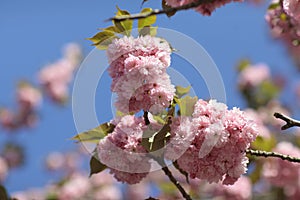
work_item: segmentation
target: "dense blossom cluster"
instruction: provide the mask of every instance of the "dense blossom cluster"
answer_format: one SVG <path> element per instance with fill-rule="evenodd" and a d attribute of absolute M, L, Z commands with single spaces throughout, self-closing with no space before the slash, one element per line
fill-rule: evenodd
<path fill-rule="evenodd" d="M 266 19 L 270 26 L 272 35 L 276 38 L 280 39 L 285 43 L 291 54 L 294 58 L 298 66 L 300 66 L 300 56 L 299 58 L 300 50 L 300 4 L 298 0 L 284 0 L 281 2 L 278 0 L 274 0 L 268 10 L 266 15 Z"/>
<path fill-rule="evenodd" d="M 175 154 L 167 152 L 189 144 L 187 150 L 179 157 L 177 161 L 180 167 L 185 171 L 193 178 L 197 178 L 206 180 L 209 182 L 217 182 L 221 181 L 225 184 L 234 184 L 240 176 L 246 172 L 247 168 L 248 159 L 246 156 L 245 151 L 255 139 L 258 133 L 257 132 L 256 126 L 252 119 L 248 118 L 243 112 L 236 108 L 228 110 L 225 104 L 216 102 L 214 99 L 207 102 L 199 99 L 194 108 L 194 112 L 192 118 L 192 123 L 186 123 L 186 122 L 179 124 L 180 128 L 176 128 L 171 134 L 171 140 L 183 140 L 177 142 L 178 147 L 174 147 L 175 141 L 167 151 L 166 155 L 168 159 L 173 159 Z M 181 144 L 182 141 L 189 143 L 185 145 Z M 181 130 L 190 130 L 190 132 L 185 132 Z"/>
<path fill-rule="evenodd" d="M 273 159 L 268 159 L 268 161 L 264 163 L 263 170 L 263 175 L 272 185 L 283 188 L 286 195 L 291 199 L 299 199 L 300 195 L 300 163 L 294 163 L 282 160 L 278 158 L 271 158 Z M 288 142 L 281 142 L 272 150 L 275 152 L 300 158 L 300 149 L 292 144 Z"/>
<path fill-rule="evenodd" d="M 142 117 L 137 117 L 128 115 L 116 120 L 115 119 L 116 126 L 113 132 L 100 141 L 98 145 L 98 156 L 101 162 L 110 168 L 110 171 L 118 181 L 125 182 L 130 184 L 134 184 L 139 182 L 145 177 L 146 177 L 150 169 L 150 165 L 149 160 L 144 154 L 148 151 L 141 145 L 143 133 L 147 128 Z"/>
<path fill-rule="evenodd" d="M 148 35 L 135 38 L 126 36 L 120 39 L 115 39 L 112 44 L 110 44 L 107 50 L 108 59 L 110 64 L 108 71 L 113 80 L 111 87 L 112 91 L 117 93 L 118 97 L 115 104 L 117 109 L 123 113 L 136 112 L 143 110 L 149 111 L 155 113 L 159 112 L 170 105 L 170 102 L 173 98 L 175 90 L 174 86 L 171 83 L 170 78 L 166 72 L 166 68 L 170 65 L 170 59 L 171 49 L 167 41 L 160 38 L 154 37 Z"/>
<path fill-rule="evenodd" d="M 195 8 L 196 11 L 204 15 L 205 15 L 209 16 L 215 9 L 220 7 L 228 3 L 233 2 L 241 2 L 244 0 L 224 0 L 218 1 L 220 0 L 216 0 L 209 2 L 205 2 L 205 3 Z M 166 2 L 169 6 L 176 7 L 188 4 L 195 2 L 197 2 L 197 0 L 166 0 Z"/>
<path fill-rule="evenodd" d="M 68 95 L 68 85 L 72 79 L 74 73 L 77 68 L 82 55 L 81 49 L 78 44 L 70 43 L 65 46 L 63 53 L 63 57 L 59 60 L 53 63 L 46 66 L 40 71 L 38 76 L 40 83 L 43 87 L 47 95 L 54 101 L 59 103 L 63 103 L 67 99 Z"/>

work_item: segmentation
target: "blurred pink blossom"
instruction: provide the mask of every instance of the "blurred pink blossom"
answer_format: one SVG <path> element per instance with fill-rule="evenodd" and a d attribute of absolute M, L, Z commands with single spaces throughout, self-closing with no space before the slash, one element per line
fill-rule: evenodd
<path fill-rule="evenodd" d="M 51 64 L 45 66 L 39 73 L 38 78 L 46 93 L 54 102 L 61 103 L 65 102 L 68 96 L 68 85 L 72 80 L 75 71 L 78 67 L 82 54 L 80 47 L 74 43 L 69 43 L 64 48 L 64 53 L 63 57 L 59 60 Z"/>
<path fill-rule="evenodd" d="M 283 160 L 279 158 L 270 158 L 264 164 L 262 173 L 265 179 L 269 181 L 272 184 L 278 187 L 283 187 L 284 191 L 287 196 L 292 196 L 299 192 L 300 184 L 300 165 L 299 163 L 295 163 Z M 272 151 L 277 152 L 282 154 L 296 157 L 300 158 L 300 149 L 292 144 L 288 142 L 281 142 L 277 144 L 277 146 Z"/>
<path fill-rule="evenodd" d="M 257 65 L 253 65 L 249 66 L 242 70 L 239 76 L 239 84 L 241 87 L 245 87 L 249 86 L 251 87 L 255 87 L 262 83 L 264 81 L 270 79 L 270 75 L 269 68 L 267 65 L 263 64 L 255 64 Z"/>
<path fill-rule="evenodd" d="M 58 194 L 60 200 L 71 200 L 80 199 L 90 190 L 91 186 L 89 181 L 87 175 L 75 174 L 73 174 L 67 182 L 60 188 L 60 192 Z"/>
<path fill-rule="evenodd" d="M 6 178 L 8 174 L 8 169 L 9 171 L 8 165 L 5 159 L 1 157 L 0 158 L 0 184 L 3 183 L 3 182 Z"/>
<path fill-rule="evenodd" d="M 249 178 L 245 176 L 241 176 L 236 182 L 235 184 L 231 185 L 213 184 L 209 186 L 208 187 L 209 193 L 213 194 L 214 197 L 220 197 L 221 199 L 236 200 L 250 200 L 252 196 L 252 186 L 251 182 Z"/>

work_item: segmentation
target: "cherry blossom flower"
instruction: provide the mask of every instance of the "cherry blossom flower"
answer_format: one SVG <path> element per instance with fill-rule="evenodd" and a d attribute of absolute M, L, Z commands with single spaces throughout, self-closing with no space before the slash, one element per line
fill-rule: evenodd
<path fill-rule="evenodd" d="M 250 200 L 252 196 L 252 187 L 251 182 L 249 178 L 245 176 L 241 176 L 233 185 L 224 185 L 215 183 L 215 184 L 210 185 L 207 187 L 208 193 L 210 193 L 215 197 L 217 198 L 218 197 L 226 199 L 235 200 Z"/>
<path fill-rule="evenodd" d="M 180 167 L 187 172 L 188 172 L 191 178 L 197 178 L 207 180 L 209 183 L 222 181 L 223 184 L 234 184 L 242 174 L 246 173 L 248 160 L 246 156 L 245 151 L 255 139 L 258 133 L 254 121 L 237 108 L 233 108 L 232 110 L 227 110 L 227 106 L 223 103 L 219 103 L 214 100 L 207 101 L 200 100 L 195 104 L 192 122 L 195 137 L 187 150 L 177 161 Z"/>
<path fill-rule="evenodd" d="M 271 75 L 270 74 L 269 68 L 267 65 L 260 63 L 258 64 L 249 66 L 242 70 L 239 76 L 239 85 L 242 87 L 255 87 L 262 83 L 264 81 L 270 79 Z"/>
<path fill-rule="evenodd" d="M 168 107 L 174 96 L 175 88 L 171 83 L 170 77 L 166 74 L 166 69 L 170 64 L 170 57 L 171 49 L 168 43 L 163 39 L 147 35 L 136 38 L 130 37 L 124 37 L 119 39 L 115 39 L 112 44 L 110 44 L 107 50 L 107 53 L 110 66 L 108 70 L 110 75 L 113 79 L 111 87 L 112 91 L 117 93 L 118 97 L 115 105 L 118 110 L 124 113 L 136 112 L 143 110 L 157 113 Z"/>
<path fill-rule="evenodd" d="M 224 0 L 220 1 L 216 0 L 211 2 L 206 2 L 203 4 L 195 8 L 195 10 L 203 15 L 205 15 L 210 16 L 215 9 L 220 7 L 228 3 L 235 2 L 241 2 L 244 0 Z M 198 2 L 195 0 L 166 0 L 166 2 L 169 6 L 176 7 L 181 6 L 192 3 L 193 2 Z"/>
<path fill-rule="evenodd" d="M 298 163 L 294 163 L 279 159 L 280 158 L 270 158 L 264 164 L 262 173 L 265 179 L 273 185 L 279 187 L 283 187 L 284 191 L 287 196 L 295 196 L 296 194 L 300 194 L 299 187 L 300 189 L 300 164 Z M 288 142 L 281 142 L 277 144 L 277 146 L 272 150 L 275 152 L 296 157 L 300 157 L 300 149 Z"/>
<path fill-rule="evenodd" d="M 146 177 L 150 169 L 149 159 L 144 155 L 147 151 L 141 144 L 143 132 L 146 128 L 142 117 L 137 118 L 133 116 L 128 115 L 121 118 L 117 124 L 113 132 L 108 135 L 103 139 L 99 142 L 97 150 L 98 152 L 98 156 L 101 162 L 110 168 L 110 171 L 118 181 L 125 182 L 129 184 L 134 184 L 139 182 L 145 177 Z"/>

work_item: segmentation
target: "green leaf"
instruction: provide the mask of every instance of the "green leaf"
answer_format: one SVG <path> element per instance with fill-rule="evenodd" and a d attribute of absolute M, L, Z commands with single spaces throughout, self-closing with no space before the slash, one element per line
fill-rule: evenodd
<path fill-rule="evenodd" d="M 8 195 L 6 190 L 4 186 L 0 185 L 0 199 L 3 200 L 8 200 Z"/>
<path fill-rule="evenodd" d="M 106 169 L 107 167 L 107 166 L 101 163 L 97 155 L 97 153 L 93 153 L 95 154 L 91 157 L 90 164 L 90 176 L 92 176 L 94 174 L 99 173 Z"/>
<path fill-rule="evenodd" d="M 179 99 L 177 99 L 177 101 L 180 111 L 180 115 L 183 116 L 192 116 L 192 114 L 194 110 L 194 106 L 198 99 L 197 97 L 186 96 L 186 97 Z"/>
<path fill-rule="evenodd" d="M 79 142 L 88 142 L 97 143 L 102 139 L 109 133 L 113 132 L 115 125 L 110 123 L 104 123 L 97 127 L 88 131 L 81 133 L 77 135 L 70 139 L 75 140 L 76 140 Z"/>
<path fill-rule="evenodd" d="M 148 35 L 153 36 L 155 36 L 157 33 L 157 28 L 159 27 L 154 27 L 147 26 L 143 27 L 140 31 L 139 29 L 139 35 L 142 36 Z"/>
<path fill-rule="evenodd" d="M 165 0 L 162 1 L 162 6 L 163 10 L 173 9 L 172 8 L 172 7 L 168 5 L 167 4 Z M 176 14 L 176 13 L 175 9 L 173 12 L 169 12 L 165 14 L 169 17 L 170 17 Z"/>
<path fill-rule="evenodd" d="M 250 66 L 250 61 L 246 59 L 241 60 L 238 64 L 237 67 L 238 72 L 240 72 L 244 70 L 245 69 Z"/>
<path fill-rule="evenodd" d="M 138 28 L 139 32 L 145 27 L 152 27 L 150 26 L 156 22 L 156 15 L 153 15 L 145 18 L 142 18 L 138 20 Z M 139 13 L 146 14 L 153 12 L 152 11 L 152 9 L 150 8 L 145 8 Z"/>
<path fill-rule="evenodd" d="M 176 94 L 178 98 L 180 98 L 185 95 L 189 93 L 191 88 L 191 86 L 185 87 L 178 86 L 174 87 L 176 88 Z"/>
<path fill-rule="evenodd" d="M 280 6 L 280 3 L 278 2 L 279 3 L 275 3 L 269 4 L 271 5 L 267 8 L 270 9 L 268 10 L 275 9 L 279 6 Z"/>
<path fill-rule="evenodd" d="M 91 38 L 87 38 L 87 39 L 92 41 L 94 46 L 95 46 L 100 49 L 106 49 L 109 44 L 111 44 L 114 39 L 118 37 L 114 35 L 116 34 L 110 31 L 102 31 L 104 32 L 100 32 L 95 35 Z"/>
<path fill-rule="evenodd" d="M 115 26 L 119 31 L 119 33 L 126 34 L 124 35 L 130 36 L 131 31 L 133 26 L 133 20 L 125 20 L 121 21 L 113 20 L 113 22 Z M 118 10 L 116 14 L 116 17 L 129 16 L 130 16 L 130 13 L 128 11 L 124 10 L 121 10 L 118 6 L 117 9 Z"/>
<path fill-rule="evenodd" d="M 100 30 L 105 31 L 111 32 L 114 33 L 120 33 L 118 28 L 114 26 L 110 26 L 108 27 L 103 29 L 102 27 Z"/>
<path fill-rule="evenodd" d="M 277 142 L 275 137 L 273 136 L 272 136 L 269 138 L 264 138 L 260 136 L 258 136 L 255 141 L 251 143 L 251 146 L 253 149 L 266 151 L 270 151 L 275 147 Z"/>

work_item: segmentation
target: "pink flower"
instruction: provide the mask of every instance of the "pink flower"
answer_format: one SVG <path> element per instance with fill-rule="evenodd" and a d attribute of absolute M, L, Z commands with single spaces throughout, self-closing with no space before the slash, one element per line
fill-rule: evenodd
<path fill-rule="evenodd" d="M 185 117 L 183 116 L 173 120 L 173 122 L 171 125 L 171 137 L 169 142 L 166 147 L 166 150 L 164 154 L 167 159 L 172 160 L 176 160 L 188 149 L 195 137 L 195 131 L 193 130 L 192 121 L 189 117 Z"/>
<path fill-rule="evenodd" d="M 15 128 L 14 120 L 15 116 L 13 112 L 5 108 L 1 108 L 0 111 L 0 122 L 2 127 L 8 130 L 11 130 Z"/>
<path fill-rule="evenodd" d="M 294 190 L 300 187 L 300 164 L 298 163 L 294 163 L 282 160 L 278 158 L 271 158 L 266 162 L 264 163 L 263 170 L 263 176 L 272 184 L 278 187 L 283 187 L 286 191 L 290 190 Z M 272 150 L 275 152 L 296 157 L 300 157 L 300 150 L 292 144 L 287 142 L 281 142 L 277 144 L 277 146 Z"/>
<path fill-rule="evenodd" d="M 293 17 L 300 25 L 300 1 L 298 0 L 283 0 L 283 8 L 286 13 L 290 16 Z"/>
<path fill-rule="evenodd" d="M 289 51 L 297 65 L 300 66 L 300 59 L 299 55 L 300 49 L 300 15 L 299 0 L 284 0 L 282 3 L 278 0 L 272 0 L 274 1 L 270 4 L 274 6 L 268 10 L 266 16 L 266 21 L 268 22 L 271 29 L 271 32 L 274 37 L 282 40 L 286 45 Z"/>
<path fill-rule="evenodd" d="M 80 47 L 77 44 L 71 43 L 66 45 L 64 49 L 64 53 L 63 58 L 53 63 L 46 66 L 39 72 L 38 76 L 40 83 L 45 89 L 47 95 L 49 95 L 52 100 L 59 103 L 63 103 L 67 99 L 68 93 L 68 85 L 72 80 L 74 73 L 77 68 L 81 58 L 82 54 Z"/>
<path fill-rule="evenodd" d="M 57 152 L 53 152 L 49 154 L 46 158 L 46 165 L 47 169 L 51 170 L 51 171 L 53 170 L 54 171 L 62 169 L 64 165 L 64 155 L 61 153 Z"/>
<path fill-rule="evenodd" d="M 254 122 L 246 116 L 243 112 L 236 108 L 227 111 L 227 107 L 224 103 L 219 103 L 214 100 L 207 102 L 200 100 L 196 104 L 194 110 L 192 122 L 193 130 L 195 137 L 191 144 L 185 153 L 177 160 L 180 167 L 187 172 L 188 172 L 191 178 L 195 178 L 204 179 L 211 183 L 221 181 L 225 184 L 233 184 L 247 170 L 246 166 L 248 162 L 248 158 L 246 157 L 245 150 L 249 147 L 251 142 L 255 140 L 257 133 L 256 126 Z"/>
<path fill-rule="evenodd" d="M 259 136 L 266 138 L 271 138 L 271 134 L 269 130 L 264 124 L 264 120 L 260 114 L 255 110 L 249 108 L 245 110 L 245 114 L 247 114 L 249 118 L 252 118 L 256 124 L 257 125 L 257 129 L 259 134 Z"/>
<path fill-rule="evenodd" d="M 68 200 L 79 199 L 82 197 L 90 190 L 91 186 L 88 179 L 87 175 L 73 174 L 67 182 L 60 188 L 60 192 L 58 193 L 59 197 L 60 200 Z"/>
<path fill-rule="evenodd" d="M 249 178 L 245 176 L 241 176 L 233 185 L 230 185 L 214 184 L 208 187 L 209 193 L 212 193 L 215 198 L 217 196 L 225 199 L 236 200 L 250 200 L 252 195 L 252 187 L 251 182 Z"/>
<path fill-rule="evenodd" d="M 169 45 L 164 39 L 149 36 L 145 36 L 136 38 L 126 36 L 120 39 L 116 39 L 109 46 L 107 53 L 110 64 L 108 71 L 113 79 L 111 90 L 117 93 L 118 97 L 117 101 L 115 104 L 118 110 L 124 113 L 137 112 L 141 110 L 151 111 L 149 112 L 157 113 L 168 107 L 174 96 L 175 92 L 175 87 L 171 84 L 170 77 L 166 74 L 166 69 L 170 64 L 170 56 L 171 50 Z"/>
<path fill-rule="evenodd" d="M 31 110 L 35 108 L 41 103 L 42 97 L 41 93 L 40 91 L 29 84 L 27 83 L 21 83 L 17 91 L 17 99 L 21 107 Z"/>
<path fill-rule="evenodd" d="M 123 117 L 122 117 L 116 125 L 114 131 L 99 142 L 97 152 L 98 150 L 98 156 L 101 162 L 110 168 L 110 171 L 118 181 L 125 182 L 129 184 L 134 184 L 139 182 L 145 177 L 146 177 L 150 169 L 149 159 L 145 156 L 146 150 L 141 144 L 143 132 L 146 128 L 142 117 L 138 118 L 133 116 L 128 115 Z"/>
<path fill-rule="evenodd" d="M 4 158 L 0 157 L 0 183 L 4 183 L 3 182 L 6 178 L 8 173 L 9 167 L 8 169 L 8 165 Z"/>
<path fill-rule="evenodd" d="M 243 87 L 249 87 L 247 86 L 254 87 L 255 87 L 262 83 L 264 81 L 270 79 L 270 75 L 269 68 L 267 65 L 263 64 L 258 64 L 256 65 L 248 66 L 248 67 L 241 71 L 240 75 L 239 76 L 239 85 Z"/>
<path fill-rule="evenodd" d="M 98 188 L 94 192 L 92 196 L 93 196 L 93 200 L 118 200 L 122 199 L 122 193 L 119 188 L 115 185 L 103 185 L 102 187 Z"/>
<path fill-rule="evenodd" d="M 223 1 L 218 1 L 206 2 L 203 4 L 195 8 L 196 11 L 204 15 L 211 15 L 211 14 L 215 9 L 220 7 L 224 5 L 233 1 L 241 2 L 244 0 L 221 0 Z M 195 0 L 166 0 L 166 3 L 171 6 L 174 7 L 176 7 L 192 3 L 193 2 L 198 2 Z"/>

